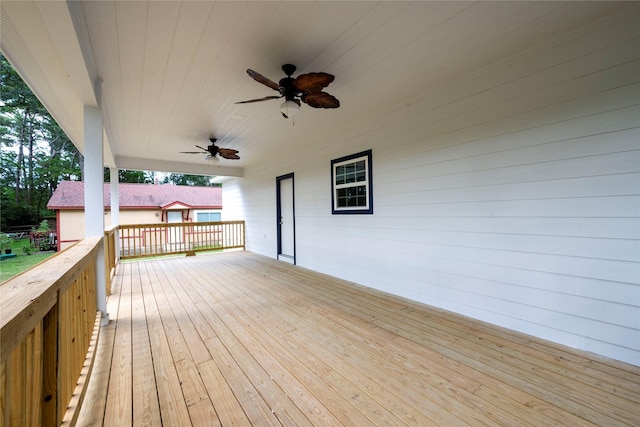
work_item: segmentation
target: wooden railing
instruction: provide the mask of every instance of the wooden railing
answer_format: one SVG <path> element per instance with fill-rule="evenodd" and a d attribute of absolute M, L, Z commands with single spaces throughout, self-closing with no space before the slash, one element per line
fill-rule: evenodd
<path fill-rule="evenodd" d="M 120 258 L 124 259 L 186 253 L 191 252 L 245 248 L 245 232 L 244 221 L 224 221 L 220 222 L 174 223 L 123 225 L 119 225 L 120 245 Z"/>
<path fill-rule="evenodd" d="M 109 296 L 111 279 L 114 275 L 118 260 L 116 244 L 120 242 L 120 258 L 130 258 L 238 248 L 245 249 L 244 221 L 137 225 L 120 225 L 106 230 L 103 238 L 87 238 L 29 270 L 0 285 L 0 427 L 75 425 L 93 363 L 100 327 L 100 314 L 97 310 L 96 295 L 97 274 L 96 267 L 100 245 L 104 245 L 105 282 Z"/>
<path fill-rule="evenodd" d="M 104 240 L 99 237 L 85 239 L 41 264 L 3 283 L 0 287 L 0 426 L 55 426 L 64 423 L 74 425 L 84 393 L 87 379 L 93 365 L 93 355 L 99 332 L 100 316 L 96 303 L 96 260 L 99 246 Z"/>
<path fill-rule="evenodd" d="M 120 258 L 128 258 L 241 248 L 245 247 L 244 221 L 137 225 L 123 225 L 105 230 L 104 238 L 87 238 L 29 270 L 0 285 L 0 427 L 41 425 L 39 426 L 75 425 L 93 363 L 100 327 L 100 314 L 97 310 L 96 295 L 98 282 L 96 268 L 100 245 L 104 245 L 105 279 L 108 295 L 110 291 L 110 283 L 118 261 L 116 243 L 120 243 Z"/>
<path fill-rule="evenodd" d="M 116 242 L 116 238 L 119 227 L 117 226 L 112 226 L 105 230 L 104 239 L 105 261 L 105 274 L 106 294 L 107 296 L 111 294 L 111 280 L 115 274 L 117 263 Z"/>

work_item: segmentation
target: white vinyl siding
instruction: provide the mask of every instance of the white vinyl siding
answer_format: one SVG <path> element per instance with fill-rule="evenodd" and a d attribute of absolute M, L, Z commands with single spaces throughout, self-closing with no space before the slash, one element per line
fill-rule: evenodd
<path fill-rule="evenodd" d="M 351 135 L 348 123 L 336 123 L 326 134 L 283 156 L 265 159 L 260 169 L 247 169 L 243 180 L 230 180 L 223 185 L 225 201 L 247 220 L 247 249 L 274 257 L 275 245 L 275 176 L 292 170 L 296 175 L 296 236 L 298 265 L 550 340 L 640 365 L 640 46 L 639 5 L 625 11 L 511 57 L 490 64 L 463 79 L 427 93 L 409 93 L 403 105 L 385 106 L 369 112 L 377 126 L 364 135 Z M 329 160 L 369 148 L 373 148 L 375 215 L 330 215 Z"/>

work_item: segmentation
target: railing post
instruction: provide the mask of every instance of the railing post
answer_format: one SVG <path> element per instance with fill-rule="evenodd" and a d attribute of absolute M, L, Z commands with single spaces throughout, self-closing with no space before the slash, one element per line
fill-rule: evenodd
<path fill-rule="evenodd" d="M 119 170 L 116 168 L 110 168 L 110 187 L 111 193 L 110 200 L 111 226 L 115 227 L 115 237 L 117 243 L 118 230 L 117 226 L 118 226 L 120 222 L 120 218 L 119 214 L 120 212 L 119 197 Z M 115 259 L 117 260 L 119 257 L 119 245 L 115 245 Z"/>
<path fill-rule="evenodd" d="M 109 322 L 109 314 L 106 308 L 106 299 L 107 293 L 105 277 L 106 277 L 105 268 L 105 252 L 104 237 L 102 243 L 98 245 L 95 262 L 96 280 L 96 298 L 97 309 L 102 312 L 101 326 L 106 326 Z"/>
<path fill-rule="evenodd" d="M 245 250 L 246 250 L 246 230 L 245 221 L 242 221 L 242 249 Z"/>
<path fill-rule="evenodd" d="M 105 250 L 105 284 L 107 296 L 111 294 L 111 280 L 114 274 L 119 259 L 118 248 L 119 247 L 118 234 L 119 229 L 118 226 L 113 226 L 106 230 L 104 234 Z"/>

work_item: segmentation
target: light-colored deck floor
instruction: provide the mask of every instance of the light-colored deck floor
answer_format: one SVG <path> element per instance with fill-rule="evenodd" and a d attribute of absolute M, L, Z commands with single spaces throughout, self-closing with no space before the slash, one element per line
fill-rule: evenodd
<path fill-rule="evenodd" d="M 120 264 L 108 306 L 112 321 L 102 331 L 94 372 L 80 418 L 79 425 L 211 426 L 216 425 L 360 426 L 503 425 L 637 425 L 640 421 L 640 369 L 522 335 L 385 294 L 247 252 L 223 253 Z"/>

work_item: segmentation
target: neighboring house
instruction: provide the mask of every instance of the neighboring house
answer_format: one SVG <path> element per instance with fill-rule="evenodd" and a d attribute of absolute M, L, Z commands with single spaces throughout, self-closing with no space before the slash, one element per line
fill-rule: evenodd
<path fill-rule="evenodd" d="M 222 192 L 220 187 L 206 187 L 146 184 L 119 184 L 119 224 L 140 224 L 219 221 L 221 217 L 222 203 Z M 59 185 L 46 206 L 56 212 L 56 222 L 58 234 L 58 249 L 61 250 L 84 238 L 84 183 L 75 181 L 63 181 Z M 110 184 L 106 183 L 104 189 L 105 224 L 110 224 Z"/>

